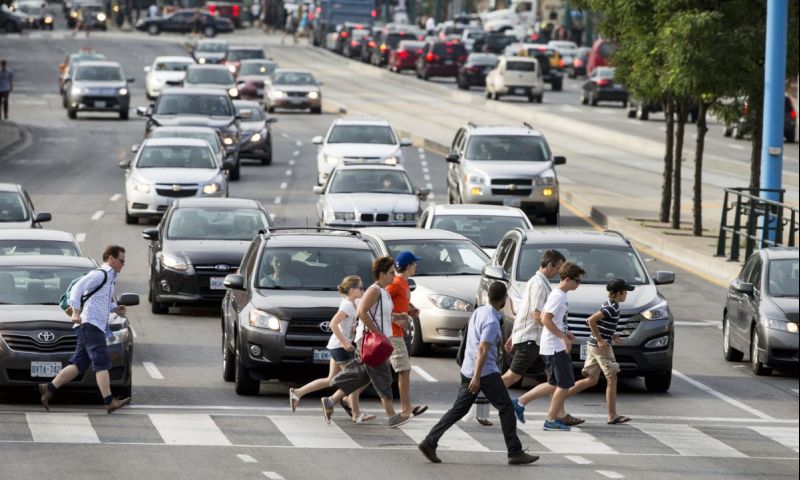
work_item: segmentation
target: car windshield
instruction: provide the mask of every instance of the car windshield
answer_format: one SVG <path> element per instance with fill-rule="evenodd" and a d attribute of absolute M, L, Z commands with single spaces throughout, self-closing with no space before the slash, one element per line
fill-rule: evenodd
<path fill-rule="evenodd" d="M 38 6 L 23 4 L 21 4 L 16 8 L 20 11 L 27 14 L 37 14 L 43 12 L 42 8 Z"/>
<path fill-rule="evenodd" d="M 224 68 L 194 68 L 188 69 L 185 79 L 185 83 L 196 84 L 230 85 L 234 83 L 234 78 L 230 71 L 223 67 Z"/>
<path fill-rule="evenodd" d="M 181 72 L 186 71 L 188 67 L 194 64 L 194 62 L 168 61 L 163 61 L 155 63 L 155 71 L 172 71 Z"/>
<path fill-rule="evenodd" d="M 326 142 L 330 144 L 352 143 L 365 144 L 382 144 L 387 145 L 396 144 L 397 142 L 391 127 L 379 125 L 335 125 Z"/>
<path fill-rule="evenodd" d="M 407 51 L 412 51 L 417 50 L 420 54 L 426 43 L 419 41 L 403 41 L 399 44 L 398 48 Z"/>
<path fill-rule="evenodd" d="M 549 249 L 554 249 L 560 252 L 571 262 L 575 263 L 586 271 L 582 279 L 582 284 L 591 284 L 604 285 L 613 278 L 621 278 L 633 285 L 645 285 L 648 281 L 648 277 L 632 246 L 622 247 L 606 245 L 576 244 L 530 244 L 523 247 L 518 263 L 517 272 L 517 280 L 526 281 L 534 275 L 539 267 L 541 258 L 544 252 Z M 559 278 L 555 277 L 550 280 L 556 284 Z"/>
<path fill-rule="evenodd" d="M 771 297 L 783 297 L 798 298 L 800 295 L 799 289 L 800 289 L 799 261 L 796 257 L 795 259 L 774 259 L 769 261 L 768 284 L 768 290 Z"/>
<path fill-rule="evenodd" d="M 199 42 L 195 50 L 197 52 L 208 52 L 219 53 L 227 51 L 227 43 L 221 42 Z"/>
<path fill-rule="evenodd" d="M 483 161 L 522 161 L 545 162 L 551 158 L 549 148 L 543 137 L 530 135 L 477 135 L 471 137 L 467 146 L 466 158 L 470 160 Z"/>
<path fill-rule="evenodd" d="M 255 106 L 235 106 L 237 115 L 246 112 L 251 112 L 250 118 L 245 119 L 242 121 L 249 122 L 261 121 L 266 120 L 261 107 L 257 105 Z"/>
<path fill-rule="evenodd" d="M 324 247 L 325 248 L 299 246 L 288 248 L 268 248 L 262 255 L 257 274 L 256 288 L 273 289 L 335 291 L 342 278 L 349 275 L 357 275 L 367 283 L 372 277 L 371 270 L 373 255 L 370 250 Z"/>
<path fill-rule="evenodd" d="M 29 217 L 28 212 L 22 197 L 18 192 L 0 192 L 0 222 L 18 222 L 27 221 Z"/>
<path fill-rule="evenodd" d="M 279 72 L 274 75 L 272 83 L 282 85 L 316 85 L 316 81 L 312 75 L 308 73 L 298 72 Z"/>
<path fill-rule="evenodd" d="M 535 70 L 535 62 L 513 61 L 507 61 L 507 70 L 511 71 L 515 71 L 534 72 Z"/>
<path fill-rule="evenodd" d="M 76 54 L 72 54 L 69 62 L 70 64 L 74 63 L 78 63 L 83 61 L 100 60 L 105 60 L 106 57 L 104 55 L 96 53 L 80 53 Z"/>
<path fill-rule="evenodd" d="M 413 194 L 414 192 L 406 173 L 403 171 L 396 171 L 365 169 L 351 169 L 349 170 L 339 170 L 331 179 L 331 186 L 327 193 L 377 193 L 400 194 Z"/>
<path fill-rule="evenodd" d="M 441 215 L 433 217 L 432 228 L 445 230 L 460 234 L 468 238 L 483 248 L 496 248 L 503 236 L 510 230 L 517 228 L 528 229 L 528 223 L 521 217 L 478 215 Z"/>
<path fill-rule="evenodd" d="M 267 62 L 248 62 L 242 64 L 239 73 L 242 76 L 250 75 L 259 76 L 268 76 L 272 75 L 277 67 L 277 63 Z"/>
<path fill-rule="evenodd" d="M 162 94 L 157 101 L 155 112 L 156 115 L 198 115 L 221 116 L 233 116 L 232 106 L 228 97 L 226 94 L 214 95 L 196 95 L 186 94 L 168 95 Z"/>
<path fill-rule="evenodd" d="M 495 65 L 497 62 L 497 56 L 493 54 L 471 54 L 468 58 L 467 62 L 472 64 L 479 65 Z"/>
<path fill-rule="evenodd" d="M 237 49 L 233 50 L 228 50 L 227 57 L 228 61 L 239 61 L 245 59 L 262 59 L 266 58 L 263 51 L 259 49 L 250 49 L 242 50 Z"/>
<path fill-rule="evenodd" d="M 250 241 L 256 234 L 260 230 L 268 227 L 268 221 L 265 215 L 261 210 L 253 208 L 203 208 L 184 207 L 175 209 L 169 219 L 169 223 L 167 227 L 167 238 L 174 240 L 227 240 Z"/>
<path fill-rule="evenodd" d="M 219 148 L 219 138 L 216 132 L 211 131 L 207 132 L 188 132 L 163 130 L 155 129 L 151 134 L 150 138 L 184 138 L 205 140 L 215 149 Z"/>
<path fill-rule="evenodd" d="M 148 146 L 143 149 L 136 165 L 137 168 L 192 168 L 215 169 L 217 167 L 212 154 L 208 147 L 192 146 Z"/>
<path fill-rule="evenodd" d="M 405 240 L 387 241 L 386 245 L 390 255 L 396 256 L 403 251 L 410 251 L 416 256 L 421 258 L 418 264 L 415 276 L 480 275 L 483 267 L 489 261 L 489 257 L 478 247 L 470 241 L 464 240 L 445 240 L 434 239 L 430 240 Z"/>
<path fill-rule="evenodd" d="M 10 267 L 0 267 L 0 305 L 6 304 L 13 305 L 57 305 L 61 296 L 65 291 L 68 285 L 75 279 L 88 272 L 86 268 L 29 267 L 17 266 Z"/>
<path fill-rule="evenodd" d="M 64 241 L 46 240 L 20 239 L 0 239 L 0 256 L 5 255 L 50 255 L 73 256 L 81 256 L 76 246 L 73 242 Z"/>
<path fill-rule="evenodd" d="M 82 81 L 122 81 L 124 78 L 121 70 L 119 67 L 109 66 L 80 66 L 77 70 L 75 77 L 75 80 Z"/>

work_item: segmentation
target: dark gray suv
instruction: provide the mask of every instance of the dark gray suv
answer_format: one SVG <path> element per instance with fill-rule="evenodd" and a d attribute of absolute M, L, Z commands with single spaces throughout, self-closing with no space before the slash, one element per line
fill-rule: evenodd
<path fill-rule="evenodd" d="M 674 342 L 674 323 L 667 301 L 657 289 L 657 285 L 674 283 L 674 273 L 665 271 L 656 272 L 655 279 L 649 275 L 639 254 L 631 242 L 618 233 L 610 231 L 602 232 L 570 230 L 530 230 L 514 229 L 503 237 L 491 261 L 484 269 L 478 292 L 477 304 L 487 303 L 489 285 L 497 279 L 508 283 L 510 297 L 515 305 L 519 305 L 525 284 L 538 270 L 542 254 L 549 249 L 557 249 L 570 261 L 576 263 L 586 271 L 581 286 L 568 294 L 568 323 L 570 331 L 577 337 L 571 352 L 574 369 L 579 370 L 583 367 L 590 330 L 586 319 L 598 309 L 607 297 L 606 284 L 612 278 L 622 278 L 636 287 L 621 306 L 621 317 L 616 331 L 623 343 L 614 347 L 615 354 L 624 376 L 644 376 L 647 390 L 653 392 L 666 392 L 671 384 Z M 513 325 L 514 317 L 508 304 L 504 309 L 503 331 L 507 339 Z M 559 280 L 554 277 L 551 281 L 555 285 Z M 503 359 L 505 369 L 508 359 Z M 527 372 L 539 375 L 543 372 Z"/>

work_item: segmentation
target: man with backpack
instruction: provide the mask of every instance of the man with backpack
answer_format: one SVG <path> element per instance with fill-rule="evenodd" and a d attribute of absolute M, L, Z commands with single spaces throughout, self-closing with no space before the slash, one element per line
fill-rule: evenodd
<path fill-rule="evenodd" d="M 97 384 L 102 395 L 106 410 L 109 414 L 130 403 L 130 397 L 123 399 L 114 399 L 111 393 L 109 372 L 110 360 L 106 339 L 111 333 L 108 323 L 108 314 L 126 315 L 126 306 L 117 306 L 115 302 L 115 281 L 125 262 L 125 249 L 117 245 L 111 245 L 106 248 L 103 254 L 103 265 L 99 268 L 91 271 L 69 286 L 66 313 L 71 316 L 77 336 L 77 343 L 75 352 L 69 361 L 69 365 L 60 371 L 51 382 L 39 385 L 40 400 L 45 409 L 49 411 L 49 402 L 53 397 L 57 389 L 81 375 L 90 365 L 95 373 Z"/>

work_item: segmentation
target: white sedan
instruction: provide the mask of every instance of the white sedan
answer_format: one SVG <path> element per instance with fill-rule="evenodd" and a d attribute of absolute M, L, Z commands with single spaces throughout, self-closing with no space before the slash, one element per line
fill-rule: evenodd
<path fill-rule="evenodd" d="M 196 63 L 192 57 L 184 56 L 159 56 L 154 60 L 152 64 L 144 67 L 146 73 L 145 82 L 146 95 L 150 99 L 156 98 L 164 88 L 181 85 L 184 79 L 187 68 Z"/>

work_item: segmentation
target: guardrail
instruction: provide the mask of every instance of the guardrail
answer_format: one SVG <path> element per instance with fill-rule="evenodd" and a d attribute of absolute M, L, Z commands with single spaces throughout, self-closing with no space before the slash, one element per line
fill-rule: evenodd
<path fill-rule="evenodd" d="M 783 203 L 785 190 L 778 189 L 725 188 L 724 194 L 716 257 L 726 257 L 727 232 L 731 234 L 729 258 L 732 261 L 739 261 L 741 245 L 744 239 L 745 259 L 751 255 L 758 241 L 759 248 L 782 245 L 795 247 L 797 234 L 800 229 L 800 210 Z M 759 195 L 768 192 L 779 192 L 780 202 L 763 199 Z M 732 224 L 729 224 L 729 214 L 733 210 Z"/>

